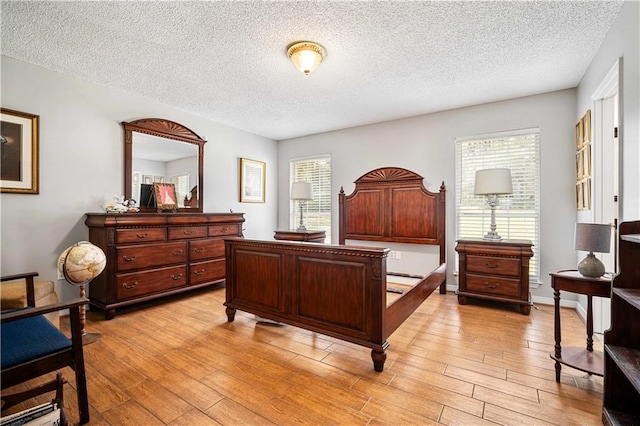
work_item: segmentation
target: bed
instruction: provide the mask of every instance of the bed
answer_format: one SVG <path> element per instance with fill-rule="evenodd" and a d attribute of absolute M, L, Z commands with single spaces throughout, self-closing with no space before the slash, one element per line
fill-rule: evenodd
<path fill-rule="evenodd" d="M 339 195 L 339 244 L 335 245 L 301 242 L 256 240 L 237 238 L 226 239 L 226 312 L 229 322 L 234 321 L 237 309 L 266 319 L 299 327 L 370 348 L 375 371 L 383 371 L 389 336 L 438 288 L 442 294 L 446 293 L 445 232 L 446 189 L 443 182 L 437 193 L 425 189 L 422 176 L 408 170 L 392 166 L 370 171 L 356 180 L 354 192 L 347 196 L 341 188 Z M 437 266 L 420 274 L 395 273 L 404 279 L 389 285 L 387 259 L 391 250 L 384 246 L 388 243 L 437 246 Z"/>

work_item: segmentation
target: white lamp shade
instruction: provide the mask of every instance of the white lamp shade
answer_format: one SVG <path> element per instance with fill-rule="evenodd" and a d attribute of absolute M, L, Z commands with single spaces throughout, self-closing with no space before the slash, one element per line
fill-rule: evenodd
<path fill-rule="evenodd" d="M 307 182 L 293 182 L 291 189 L 291 200 L 313 200 L 313 195 L 312 184 Z"/>
<path fill-rule="evenodd" d="M 574 242 L 575 249 L 583 251 L 603 253 L 609 253 L 610 249 L 611 233 L 611 226 L 608 224 L 576 223 L 575 227 Z"/>
<path fill-rule="evenodd" d="M 474 193 L 477 195 L 502 194 L 510 194 L 513 192 L 512 187 L 511 170 L 506 168 L 496 168 L 492 169 L 486 169 L 477 171 L 475 177 Z"/>

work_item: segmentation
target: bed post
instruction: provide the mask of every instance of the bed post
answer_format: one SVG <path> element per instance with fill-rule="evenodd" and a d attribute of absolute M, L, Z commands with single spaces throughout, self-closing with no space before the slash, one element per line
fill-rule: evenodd
<path fill-rule="evenodd" d="M 339 237 L 338 244 L 343 245 L 345 244 L 345 228 L 344 219 L 345 221 L 344 214 L 344 204 L 345 192 L 342 186 L 339 193 L 339 223 L 338 221 Z"/>
<path fill-rule="evenodd" d="M 446 257 L 446 225 L 445 227 L 446 219 L 446 188 L 443 180 L 440 187 L 438 205 L 438 225 L 437 223 L 438 231 L 439 249 L 440 265 L 444 264 Z M 439 289 L 440 294 L 446 294 L 447 291 L 446 286 L 446 275 L 445 280 L 440 286 Z"/>

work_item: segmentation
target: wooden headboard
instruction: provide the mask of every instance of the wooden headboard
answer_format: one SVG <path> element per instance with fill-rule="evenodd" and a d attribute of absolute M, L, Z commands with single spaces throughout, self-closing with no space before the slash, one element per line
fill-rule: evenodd
<path fill-rule="evenodd" d="M 368 172 L 355 181 L 356 186 L 352 194 L 346 196 L 342 187 L 339 194 L 339 244 L 344 245 L 346 240 L 359 240 L 404 243 L 436 245 L 440 247 L 440 264 L 444 263 L 445 250 L 446 189 L 443 181 L 438 192 L 431 192 L 424 187 L 422 176 L 406 169 L 394 167 L 384 167 Z"/>

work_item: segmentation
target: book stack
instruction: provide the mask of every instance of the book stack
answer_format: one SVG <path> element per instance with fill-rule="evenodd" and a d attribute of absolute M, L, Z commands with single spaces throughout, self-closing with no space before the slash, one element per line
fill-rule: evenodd
<path fill-rule="evenodd" d="M 0 426 L 61 426 L 61 409 L 57 402 L 50 402 L 16 413 L 0 418 Z"/>

